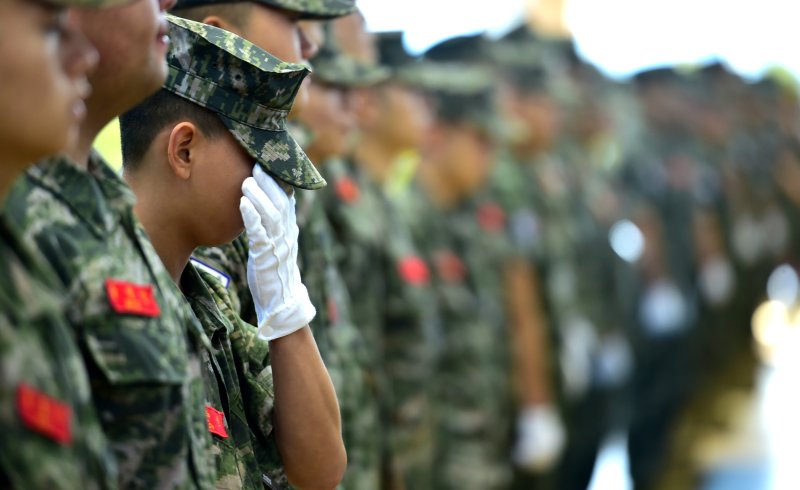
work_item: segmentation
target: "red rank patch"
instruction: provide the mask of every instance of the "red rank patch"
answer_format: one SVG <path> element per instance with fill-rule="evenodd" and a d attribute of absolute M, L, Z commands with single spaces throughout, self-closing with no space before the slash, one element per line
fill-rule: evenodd
<path fill-rule="evenodd" d="M 27 428 L 43 435 L 65 446 L 69 445 L 72 441 L 71 422 L 72 411 L 68 405 L 41 392 L 25 384 L 20 384 L 16 391 L 16 405 L 22 421 Z"/>
<path fill-rule="evenodd" d="M 335 187 L 336 193 L 343 202 L 350 204 L 358 200 L 360 196 L 360 190 L 357 184 L 349 177 L 343 177 L 336 182 Z"/>
<path fill-rule="evenodd" d="M 467 271 L 466 267 L 461 259 L 454 253 L 451 251 L 447 250 L 436 253 L 435 262 L 436 269 L 439 275 L 445 282 L 452 283 L 459 283 L 464 281 Z"/>
<path fill-rule="evenodd" d="M 495 203 L 490 202 L 483 205 L 477 212 L 477 219 L 481 227 L 488 232 L 499 232 L 505 227 L 506 219 L 505 213 L 501 207 Z"/>
<path fill-rule="evenodd" d="M 416 256 L 410 256 L 402 259 L 398 265 L 398 270 L 403 280 L 407 283 L 413 286 L 420 286 L 427 285 L 430 280 L 430 272 L 426 263 L 420 258 Z"/>
<path fill-rule="evenodd" d="M 114 311 L 121 314 L 130 314 L 148 317 L 158 317 L 160 314 L 160 308 L 154 296 L 152 285 L 139 285 L 128 282 L 109 279 L 105 283 L 110 305 Z"/>
<path fill-rule="evenodd" d="M 339 317 L 338 307 L 336 301 L 331 297 L 329 297 L 326 303 L 327 305 L 327 310 L 329 322 L 331 326 L 335 326 L 338 323 Z"/>
<path fill-rule="evenodd" d="M 209 405 L 206 405 L 206 412 L 209 432 L 223 438 L 228 438 L 228 434 L 225 425 L 225 417 L 223 412 L 215 409 Z"/>

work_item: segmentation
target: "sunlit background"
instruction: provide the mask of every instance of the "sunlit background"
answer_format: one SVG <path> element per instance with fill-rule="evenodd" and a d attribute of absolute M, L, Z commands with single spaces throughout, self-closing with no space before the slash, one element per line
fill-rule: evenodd
<path fill-rule="evenodd" d="M 797 25 L 800 14 L 800 2 L 789 0 L 496 0 L 489 2 L 468 2 L 457 0 L 409 0 L 402 2 L 388 2 L 384 0 L 359 0 L 371 31 L 405 30 L 407 46 L 413 51 L 419 52 L 441 40 L 455 35 L 487 31 L 492 34 L 499 34 L 522 19 L 530 19 L 540 32 L 556 36 L 573 36 L 586 59 L 611 76 L 624 77 L 648 67 L 670 64 L 695 64 L 715 58 L 723 59 L 738 72 L 748 77 L 757 77 L 772 67 L 781 67 L 800 78 L 800 56 L 796 55 L 800 42 L 800 30 Z"/>

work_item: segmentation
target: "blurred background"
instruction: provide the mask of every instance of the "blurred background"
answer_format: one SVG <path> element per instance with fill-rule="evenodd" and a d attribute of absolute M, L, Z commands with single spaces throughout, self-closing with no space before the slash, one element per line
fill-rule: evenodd
<path fill-rule="evenodd" d="M 671 424 L 665 467 L 656 486 L 667 489 L 699 488 L 756 490 L 800 488 L 800 466 L 795 461 L 800 439 L 800 312 L 797 303 L 800 286 L 797 270 L 800 247 L 795 229 L 800 183 L 795 142 L 797 125 L 792 125 L 781 143 L 753 137 L 754 152 L 744 157 L 730 140 L 717 154 L 712 187 L 719 186 L 721 205 L 700 219 L 699 228 L 713 250 L 692 265 L 699 278 L 691 307 L 663 299 L 652 301 L 661 316 L 695 315 L 695 330 L 693 343 L 704 343 L 694 367 L 671 373 L 671 377 L 694 376 L 698 381 L 684 391 Z M 758 103 L 777 120 L 780 105 L 788 105 L 792 123 L 796 123 L 796 94 L 800 65 L 800 1 L 780 0 L 495 0 L 488 2 L 409 0 L 402 2 L 359 0 L 368 28 L 373 31 L 404 31 L 404 42 L 410 53 L 422 53 L 431 46 L 453 36 L 481 33 L 497 39 L 524 21 L 542 38 L 572 41 L 581 62 L 593 65 L 600 73 L 631 91 L 636 75 L 667 66 L 686 76 L 654 82 L 676 103 L 698 104 L 694 85 L 704 84 L 715 75 L 697 76 L 706 66 L 717 65 L 719 78 L 698 97 L 705 100 L 722 91 L 727 76 L 741 86 L 717 102 L 722 105 L 742 103 L 746 93 L 761 91 Z M 608 435 L 594 470 L 591 489 L 632 489 L 624 426 Z M 653 224 L 641 219 L 622 220 L 609 228 L 609 241 L 617 255 L 629 263 L 640 263 Z M 659 211 L 664 242 L 682 240 L 670 234 L 670 213 L 668 204 Z M 647 186 L 659 178 L 650 174 L 632 186 Z M 618 112 L 608 117 L 622 119 L 615 130 L 624 131 L 626 115 Z M 754 108 L 740 106 L 740 115 L 726 117 L 755 116 Z M 684 111 L 684 125 L 697 116 Z M 732 129 L 720 137 L 732 138 L 736 131 Z M 737 181 L 749 190 L 734 190 Z M 615 173 L 625 165 L 620 157 Z M 770 98 L 773 107 L 762 106 Z M 716 111 L 713 101 L 706 109 Z"/>

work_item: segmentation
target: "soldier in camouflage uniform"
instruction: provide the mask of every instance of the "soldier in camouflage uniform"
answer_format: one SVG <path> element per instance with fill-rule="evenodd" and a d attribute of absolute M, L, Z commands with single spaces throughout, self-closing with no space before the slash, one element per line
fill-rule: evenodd
<path fill-rule="evenodd" d="M 75 340 L 64 318 L 64 307 L 60 286 L 41 258 L 18 239 L 0 208 L 0 378 L 0 428 L 4 435 L 0 444 L 0 488 L 103 489 L 116 487 L 116 467 L 90 398 L 89 380 Z M 80 119 L 70 109 L 86 95 L 81 89 L 88 71 L 96 65 L 96 53 L 79 31 L 65 20 L 65 7 L 106 7 L 112 2 L 92 1 L 63 1 L 41 4 L 23 1 L 3 3 L 0 14 L 4 39 L 0 44 L 0 71 L 16 74 L 4 84 L 2 96 L 5 110 L 0 121 L 0 138 L 3 142 L 0 157 L 0 201 L 5 201 L 6 193 L 16 176 L 22 173 L 32 160 L 63 150 L 75 135 Z M 70 88 L 60 92 L 57 88 L 61 82 Z"/>
<path fill-rule="evenodd" d="M 321 353 L 332 361 L 327 365 L 336 383 L 342 410 L 343 433 L 348 454 L 348 469 L 340 488 L 347 489 L 381 488 L 383 453 L 386 431 L 380 422 L 379 399 L 382 383 L 381 373 L 375 363 L 375 353 L 378 349 L 363 324 L 357 321 L 345 278 L 339 264 L 343 247 L 327 215 L 326 187 L 321 193 L 313 195 L 306 193 L 300 196 L 304 212 L 298 219 L 304 219 L 300 239 L 306 245 L 299 259 L 306 274 L 316 276 L 309 286 L 321 305 L 326 305 L 326 322 L 316 325 L 315 336 L 327 338 L 328 346 Z M 327 41 L 312 62 L 317 75 L 312 84 L 308 110 L 299 115 L 299 120 L 310 137 L 306 145 L 310 155 L 324 175 L 329 175 L 328 165 L 339 166 L 339 159 L 347 149 L 347 142 L 353 131 L 354 116 L 347 105 L 351 87 L 365 83 L 381 75 L 366 65 L 342 53 L 336 45 Z"/>
<path fill-rule="evenodd" d="M 382 443 L 385 453 L 385 485 L 390 488 L 431 488 L 431 470 L 433 451 L 433 420 L 429 402 L 437 321 L 428 265 L 418 254 L 406 224 L 400 220 L 383 187 L 395 158 L 359 152 L 363 147 L 397 149 L 374 128 L 386 128 L 392 123 L 419 138 L 424 129 L 424 118 L 409 127 L 397 111 L 403 109 L 412 114 L 419 103 L 408 106 L 384 104 L 386 84 L 396 85 L 385 81 L 388 71 L 376 68 L 373 41 L 365 32 L 358 14 L 332 22 L 331 31 L 339 33 L 331 42 L 340 45 L 344 30 L 356 40 L 345 59 L 362 55 L 361 70 L 345 65 L 328 75 L 319 61 L 314 61 L 315 70 L 324 81 L 349 86 L 361 104 L 356 111 L 360 130 L 354 158 L 329 160 L 321 169 L 330 184 L 322 193 L 324 206 L 337 238 L 337 259 L 349 291 L 354 295 L 353 316 L 368 345 L 370 370 L 376 373 L 383 423 L 386 428 Z"/>
<path fill-rule="evenodd" d="M 366 362 L 367 354 L 361 335 L 349 318 L 350 302 L 349 296 L 335 264 L 333 252 L 333 239 L 324 211 L 316 201 L 314 193 L 299 191 L 297 218 L 301 230 L 299 260 L 312 302 L 320 309 L 311 327 L 340 399 L 345 443 L 348 454 L 348 469 L 341 488 L 377 488 L 380 484 L 380 450 L 376 394 Z M 235 297 L 244 318 L 252 317 L 252 299 L 241 281 L 245 278 L 247 247 L 242 238 L 229 246 L 199 251 L 198 255 L 203 261 L 231 277 L 229 288 Z M 201 17 L 207 13 L 207 9 L 180 9 L 179 14 Z M 328 6 L 331 10 L 329 16 L 337 16 L 343 3 L 331 2 Z M 303 17 L 320 17 L 319 13 L 301 11 Z M 259 9 L 267 8 L 258 4 Z M 323 59 L 316 60 L 324 64 Z"/>
<path fill-rule="evenodd" d="M 101 66 L 90 78 L 94 89 L 87 102 L 88 116 L 80 128 L 78 143 L 68 150 L 71 158 L 65 156 L 38 163 L 14 188 L 7 203 L 6 216 L 20 231 L 24 241 L 40 250 L 61 281 L 68 319 L 87 367 L 94 405 L 118 463 L 118 485 L 128 488 L 209 488 L 213 486 L 209 435 L 205 412 L 199 348 L 207 339 L 180 296 L 132 212 L 133 195 L 124 183 L 94 155 L 89 157 L 91 141 L 104 124 L 158 88 L 167 73 L 163 58 L 166 51 L 161 12 L 170 5 L 143 0 L 97 12 L 75 11 L 73 16 L 100 52 Z"/>
<path fill-rule="evenodd" d="M 122 116 L 121 123 L 125 175 L 140 200 L 136 210 L 168 270 L 186 296 L 212 343 L 213 350 L 204 352 L 209 421 L 217 456 L 217 484 L 221 487 L 262 488 L 262 480 L 272 488 L 285 488 L 288 476 L 297 487 L 335 487 L 343 472 L 345 459 L 333 389 L 307 326 L 315 311 L 308 301 L 301 302 L 302 288 L 269 298 L 270 288 L 258 280 L 258 256 L 252 257 L 251 284 L 257 304 L 272 303 L 272 307 L 259 313 L 258 329 L 240 320 L 230 304 L 223 284 L 214 279 L 214 271 L 197 264 L 213 278 L 197 271 L 188 261 L 195 247 L 230 241 L 242 232 L 242 220 L 237 216 L 242 190 L 249 196 L 247 178 L 252 172 L 252 160 L 288 185 L 315 187 L 323 180 L 286 131 L 286 117 L 308 69 L 278 60 L 251 43 L 225 30 L 172 16 L 170 33 L 171 47 L 167 59 L 170 70 L 164 89 Z M 197 194 L 182 192 L 185 180 L 170 170 L 180 156 L 181 168 L 189 170 L 192 182 L 201 186 L 212 175 L 213 200 L 206 189 Z M 287 463 L 285 476 L 277 452 L 280 447 Z M 273 375 L 280 395 L 273 401 Z M 291 229 L 276 238 L 291 240 Z M 193 224 L 197 215 L 203 216 L 203 222 Z M 175 155 L 172 145 L 182 145 Z M 301 362 L 306 369 L 301 369 L 293 362 Z M 259 251 L 260 243 L 250 249 Z"/>

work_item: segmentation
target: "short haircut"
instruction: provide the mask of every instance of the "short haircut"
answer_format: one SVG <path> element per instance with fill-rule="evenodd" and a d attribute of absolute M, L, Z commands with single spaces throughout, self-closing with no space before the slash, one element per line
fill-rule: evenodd
<path fill-rule="evenodd" d="M 198 22 L 201 22 L 208 17 L 215 16 L 222 18 L 237 28 L 242 29 L 246 26 L 251 14 L 253 3 L 248 1 L 223 3 L 176 9 L 173 9 L 170 13 L 179 17 Z"/>
<path fill-rule="evenodd" d="M 210 138 L 214 138 L 224 133 L 227 129 L 218 115 L 211 111 L 172 93 L 163 88 L 156 93 L 143 101 L 120 117 L 120 123 L 123 163 L 124 167 L 129 170 L 135 170 L 142 161 L 156 136 L 168 125 L 184 121 L 189 121 L 197 125 L 204 135 Z"/>

